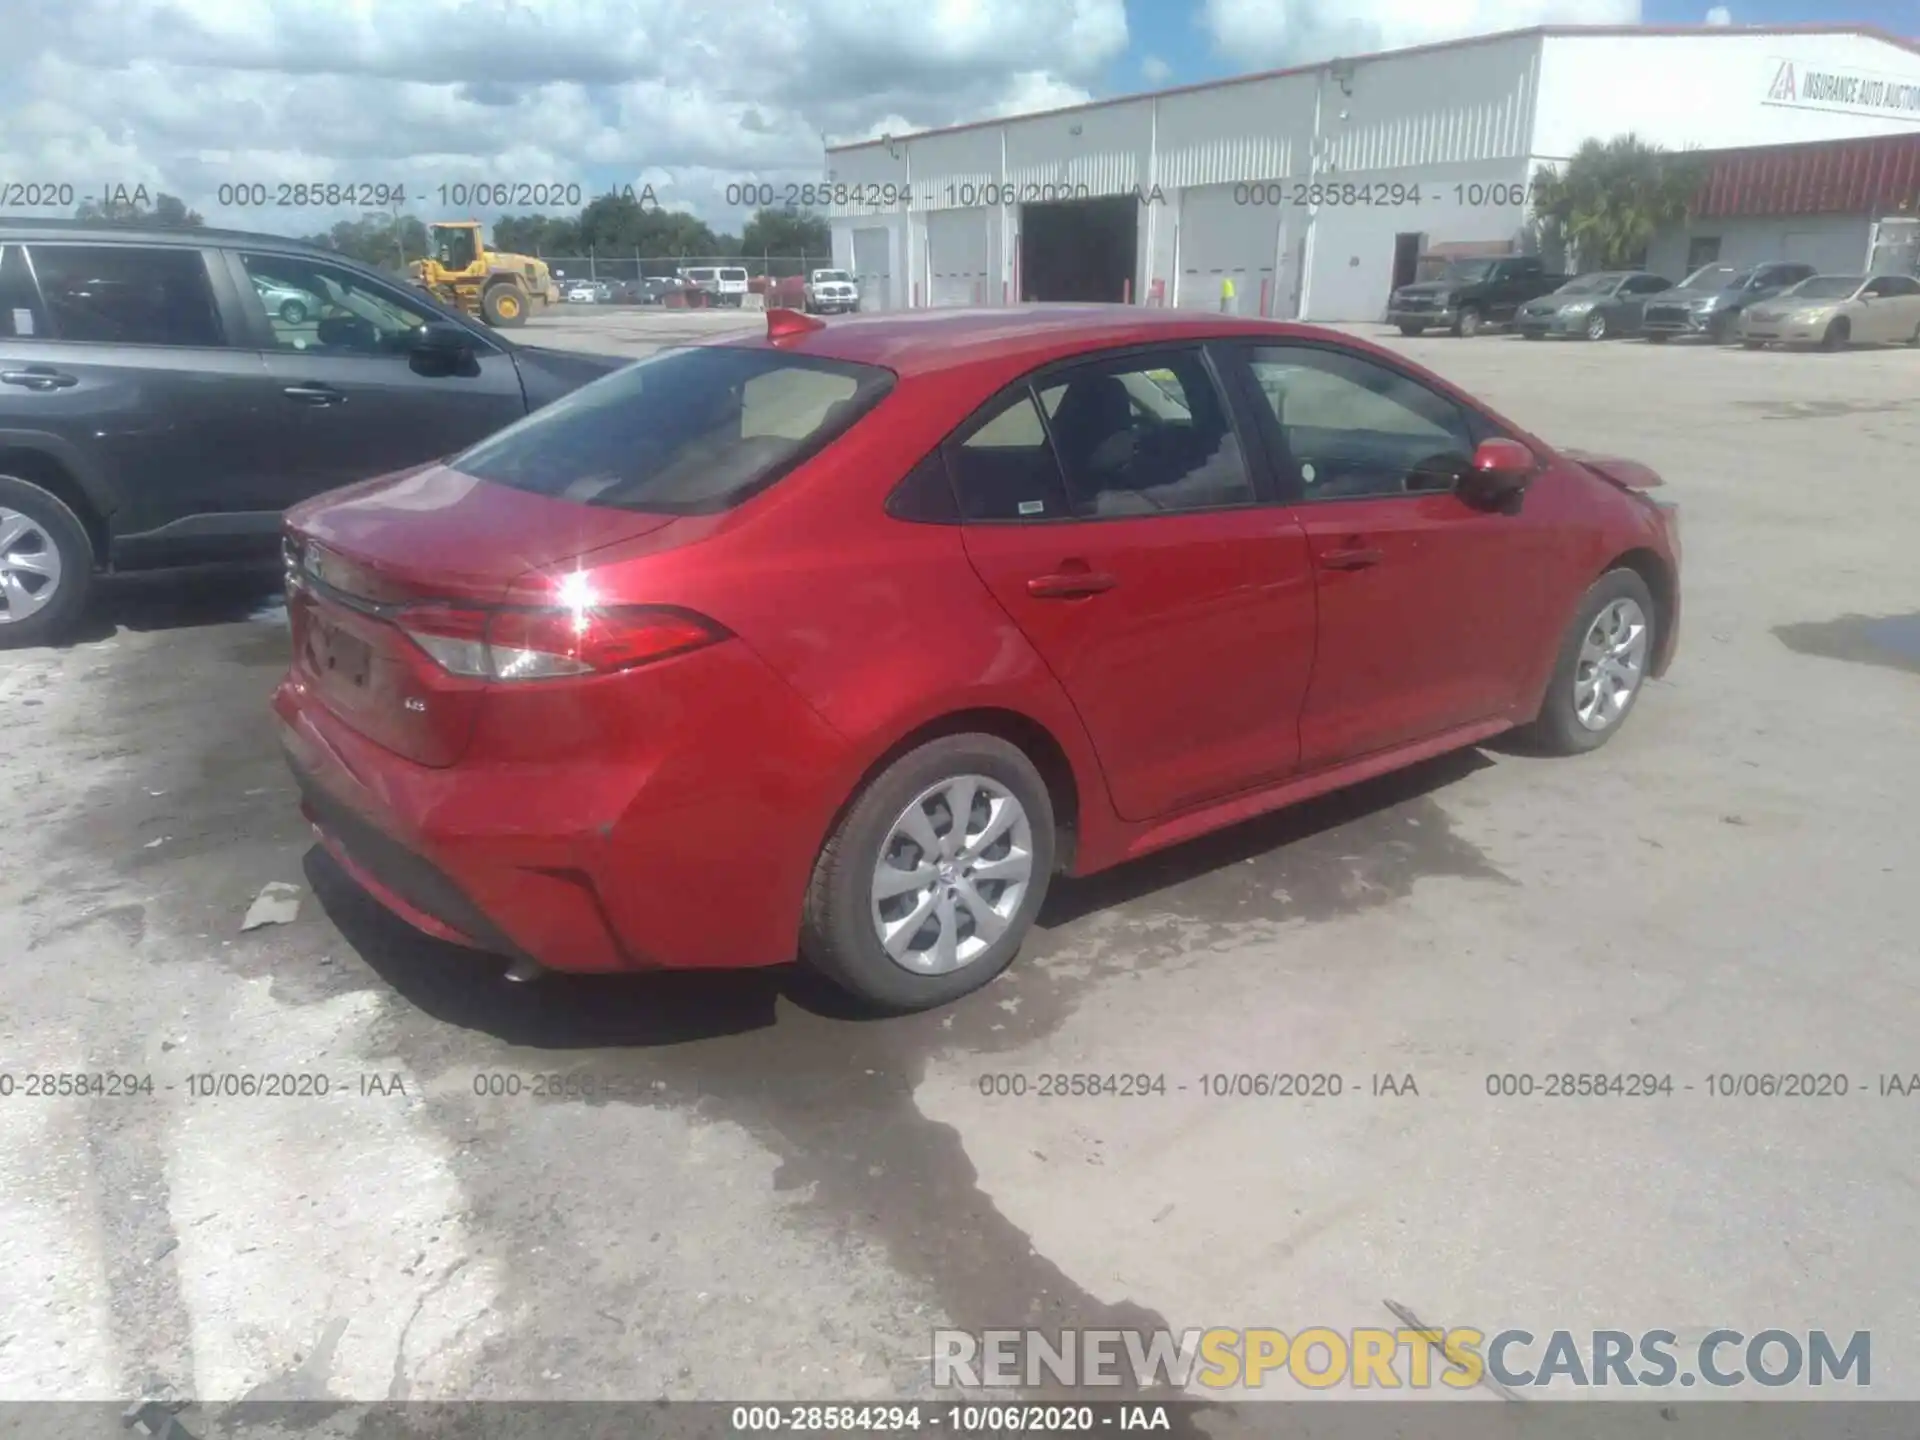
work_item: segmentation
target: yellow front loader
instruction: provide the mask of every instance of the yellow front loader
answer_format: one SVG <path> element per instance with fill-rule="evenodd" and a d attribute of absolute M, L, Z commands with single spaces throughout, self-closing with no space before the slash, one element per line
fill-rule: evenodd
<path fill-rule="evenodd" d="M 546 262 L 524 255 L 487 249 L 479 220 L 439 222 L 428 227 L 432 253 L 408 267 L 413 281 L 444 301 L 498 329 L 524 326 L 530 313 L 559 301 L 559 293 Z"/>

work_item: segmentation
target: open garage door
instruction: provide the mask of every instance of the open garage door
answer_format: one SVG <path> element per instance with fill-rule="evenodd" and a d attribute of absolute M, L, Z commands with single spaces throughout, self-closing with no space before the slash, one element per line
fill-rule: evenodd
<path fill-rule="evenodd" d="M 862 310 L 880 310 L 894 308 L 891 269 L 892 233 L 889 229 L 872 227 L 853 230 L 853 268 Z"/>
<path fill-rule="evenodd" d="M 1119 303 L 1126 299 L 1138 265 L 1139 201 L 1130 196 L 1029 204 L 1022 207 L 1019 238 L 1019 284 L 1021 297 L 1027 301 Z"/>
<path fill-rule="evenodd" d="M 1262 313 L 1263 295 L 1266 314 L 1288 319 L 1295 317 L 1300 279 L 1300 234 L 1283 232 L 1285 210 L 1279 203 L 1284 186 L 1278 181 L 1268 185 L 1194 187 L 1182 193 L 1179 220 L 1179 282 L 1177 303 L 1184 308 L 1221 309 L 1224 282 L 1231 282 L 1233 293 L 1225 306 L 1230 312 L 1249 317 Z M 1295 224 L 1288 231 L 1303 232 L 1303 225 Z M 1253 202 L 1273 198 L 1274 206 Z"/>
<path fill-rule="evenodd" d="M 927 218 L 929 304 L 936 306 L 968 306 L 986 302 L 993 226 L 999 222 L 997 212 L 983 208 L 931 211 Z"/>

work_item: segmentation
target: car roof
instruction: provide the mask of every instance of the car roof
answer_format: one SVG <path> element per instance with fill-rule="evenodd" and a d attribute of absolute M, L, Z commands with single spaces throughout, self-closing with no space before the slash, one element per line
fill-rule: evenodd
<path fill-rule="evenodd" d="M 107 220 L 88 221 L 34 217 L 0 216 L 0 237 L 22 241 L 121 241 L 153 245 L 230 248 L 242 245 L 305 252 L 329 258 L 343 258 L 336 252 L 311 242 L 273 234 L 202 227 L 173 227 Z"/>
<path fill-rule="evenodd" d="M 1204 311 L 1116 304 L 1048 304 L 974 309 L 930 309 L 851 316 L 780 340 L 779 350 L 884 367 L 904 376 L 934 374 L 983 362 L 1017 362 L 1024 368 L 1098 349 L 1231 338 L 1263 338 L 1273 341 L 1317 339 L 1373 352 L 1379 348 L 1353 336 L 1296 323 L 1228 316 Z M 726 343 L 772 346 L 773 342 L 763 335 Z"/>

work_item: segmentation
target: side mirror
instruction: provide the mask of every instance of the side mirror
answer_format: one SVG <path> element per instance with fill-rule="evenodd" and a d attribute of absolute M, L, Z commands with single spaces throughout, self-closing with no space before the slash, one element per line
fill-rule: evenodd
<path fill-rule="evenodd" d="M 1514 440 L 1497 437 L 1481 442 L 1458 486 L 1461 497 L 1470 503 L 1492 509 L 1510 509 L 1517 504 L 1539 469 L 1539 462 L 1531 450 Z"/>
<path fill-rule="evenodd" d="M 462 327 L 442 321 L 425 323 L 414 332 L 410 349 L 410 365 L 417 373 L 430 376 L 469 376 L 480 373 L 473 338 Z"/>

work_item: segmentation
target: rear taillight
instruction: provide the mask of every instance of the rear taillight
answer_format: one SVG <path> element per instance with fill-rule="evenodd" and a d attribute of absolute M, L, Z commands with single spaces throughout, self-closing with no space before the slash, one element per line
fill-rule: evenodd
<path fill-rule="evenodd" d="M 657 661 L 726 639 L 725 628 L 689 612 L 653 606 L 519 608 L 494 610 L 443 604 L 416 604 L 401 610 L 394 622 L 423 651 L 451 675 L 499 681 L 519 681 L 614 672 Z"/>

